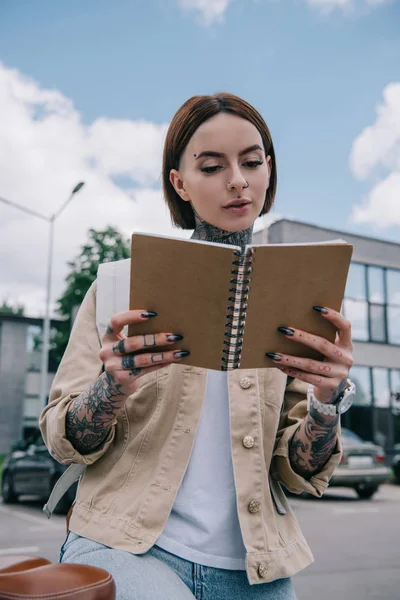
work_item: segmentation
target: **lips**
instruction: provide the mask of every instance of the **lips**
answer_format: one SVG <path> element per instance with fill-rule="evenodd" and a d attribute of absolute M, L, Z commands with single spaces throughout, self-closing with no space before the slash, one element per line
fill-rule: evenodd
<path fill-rule="evenodd" d="M 224 206 L 224 208 L 228 208 L 239 207 L 250 204 L 251 201 L 249 199 L 243 198 L 245 199 L 236 199 L 230 202 Z"/>

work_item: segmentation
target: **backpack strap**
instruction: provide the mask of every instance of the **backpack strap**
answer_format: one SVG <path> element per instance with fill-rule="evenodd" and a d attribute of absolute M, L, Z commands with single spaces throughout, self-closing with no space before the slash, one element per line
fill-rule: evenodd
<path fill-rule="evenodd" d="M 105 263 L 100 265 L 98 269 L 96 301 L 96 323 L 100 339 L 102 338 L 110 321 L 112 316 L 118 313 L 128 311 L 129 307 L 130 264 L 131 264 L 130 258 L 118 261 Z M 122 332 L 127 335 L 127 327 Z"/>
<path fill-rule="evenodd" d="M 130 261 L 130 259 L 106 263 L 101 264 L 98 269 L 96 301 L 96 325 L 100 339 L 102 338 L 110 321 L 112 316 L 120 312 L 126 312 L 129 308 Z M 47 502 L 43 507 L 43 511 L 49 519 L 53 512 L 58 503 L 74 482 L 78 480 L 85 470 L 86 466 L 81 464 L 71 464 L 59 479 L 54 486 Z M 127 326 L 122 332 L 127 333 Z"/>
<path fill-rule="evenodd" d="M 43 510 L 44 514 L 50 519 L 58 503 L 71 486 L 78 480 L 85 470 L 85 465 L 79 464 L 71 464 L 57 481 L 53 488 L 46 504 L 44 505 Z"/>

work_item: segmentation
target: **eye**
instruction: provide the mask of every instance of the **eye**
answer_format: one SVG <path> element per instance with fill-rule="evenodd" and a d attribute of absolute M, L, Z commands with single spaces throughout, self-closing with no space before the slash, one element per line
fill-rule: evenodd
<path fill-rule="evenodd" d="M 221 169 L 223 167 L 219 165 L 214 165 L 216 166 L 210 166 L 201 168 L 201 172 L 210 173 L 214 173 Z"/>
<path fill-rule="evenodd" d="M 251 168 L 255 168 L 262 165 L 263 163 L 263 161 L 257 160 L 253 161 L 248 161 L 244 163 L 244 166 Z"/>

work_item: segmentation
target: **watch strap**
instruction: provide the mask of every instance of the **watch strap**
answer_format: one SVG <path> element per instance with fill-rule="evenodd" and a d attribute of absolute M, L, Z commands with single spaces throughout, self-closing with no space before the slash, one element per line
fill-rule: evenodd
<path fill-rule="evenodd" d="M 308 387 L 307 398 L 307 409 L 309 413 L 312 406 L 318 412 L 322 414 L 334 416 L 340 413 L 340 404 L 348 389 L 354 386 L 350 379 L 346 379 L 340 384 L 338 392 L 335 396 L 333 402 L 326 403 L 322 402 L 315 398 L 314 391 L 314 386 L 310 383 Z"/>

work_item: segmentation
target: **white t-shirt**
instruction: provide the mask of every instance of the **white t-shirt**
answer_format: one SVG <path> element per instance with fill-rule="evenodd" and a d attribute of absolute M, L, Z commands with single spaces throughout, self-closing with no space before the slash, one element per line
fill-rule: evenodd
<path fill-rule="evenodd" d="M 157 540 L 156 545 L 180 557 L 202 565 L 231 570 L 245 570 L 245 549 L 238 519 L 231 449 L 227 372 L 209 370 L 204 402 L 190 460 L 184 477 L 165 528 Z"/>

